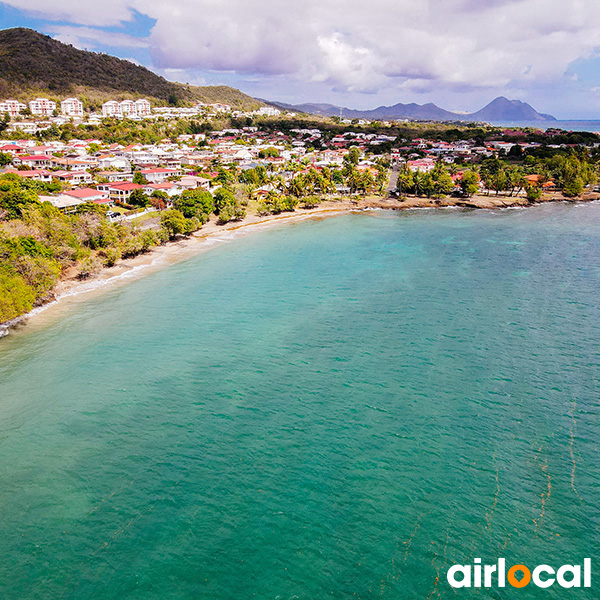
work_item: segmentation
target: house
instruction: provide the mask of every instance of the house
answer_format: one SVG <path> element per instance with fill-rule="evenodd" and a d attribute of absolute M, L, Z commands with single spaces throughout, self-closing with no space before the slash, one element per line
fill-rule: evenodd
<path fill-rule="evenodd" d="M 45 98 L 37 98 L 29 102 L 29 108 L 33 116 L 41 116 L 48 117 L 53 115 L 53 113 L 56 109 L 56 102 L 50 100 Z"/>
<path fill-rule="evenodd" d="M 62 168 L 66 170 L 70 169 L 73 170 L 81 171 L 85 170 L 89 168 L 94 168 L 98 166 L 97 160 L 93 159 L 82 159 L 75 157 L 69 156 L 59 158 L 53 158 L 52 161 L 53 166 L 57 168 Z"/>
<path fill-rule="evenodd" d="M 126 171 L 131 171 L 131 163 L 127 159 L 123 157 L 113 156 L 105 156 L 107 155 L 98 157 L 98 164 L 99 168 L 103 169 L 107 169 L 111 168 L 120 169 Z"/>
<path fill-rule="evenodd" d="M 114 101 L 106 101 L 102 106 L 102 116 L 107 117 L 122 116 L 121 110 L 118 102 Z"/>
<path fill-rule="evenodd" d="M 188 189 L 192 189 L 201 188 L 205 190 L 209 190 L 210 186 L 210 180 L 206 178 L 190 175 L 184 175 L 181 179 L 177 184 L 178 188 Z"/>
<path fill-rule="evenodd" d="M 24 104 L 16 100 L 5 100 L 0 103 L 0 112 L 2 115 L 7 114 L 12 118 L 18 117 L 17 116 L 28 107 Z"/>
<path fill-rule="evenodd" d="M 65 194 L 61 194 L 56 196 L 39 195 L 39 201 L 42 202 L 48 201 L 55 207 L 63 212 L 70 213 L 75 211 L 77 206 L 85 201 Z"/>
<path fill-rule="evenodd" d="M 145 99 L 141 99 L 136 101 L 129 100 L 125 100 L 121 102 L 109 101 L 102 105 L 102 113 L 103 117 L 141 117 L 151 115 L 151 106 L 149 101 Z"/>
<path fill-rule="evenodd" d="M 44 169 L 26 170 L 16 170 L 10 169 L 5 171 L 5 173 L 12 173 L 24 178 L 38 181 L 47 182 L 51 182 L 52 178 L 52 172 Z"/>
<path fill-rule="evenodd" d="M 127 173 L 116 171 L 100 171 L 96 173 L 96 176 L 100 178 L 105 179 L 110 183 L 117 182 L 133 182 L 133 173 Z"/>
<path fill-rule="evenodd" d="M 169 196 L 181 193 L 181 188 L 172 182 L 165 182 L 161 183 L 155 183 L 147 184 L 143 189 L 146 194 L 151 195 L 155 191 L 163 191 Z"/>
<path fill-rule="evenodd" d="M 125 100 L 120 103 L 120 109 L 121 115 L 125 117 L 136 114 L 135 111 L 135 103 L 131 100 Z"/>
<path fill-rule="evenodd" d="M 63 192 L 64 195 L 80 200 L 84 202 L 107 203 L 111 202 L 109 192 L 90 188 L 79 188 Z"/>
<path fill-rule="evenodd" d="M 83 103 L 76 98 L 67 98 L 61 102 L 61 111 L 63 115 L 73 117 L 83 117 Z"/>
<path fill-rule="evenodd" d="M 29 155 L 25 156 L 16 156 L 13 160 L 14 166 L 23 165 L 33 169 L 47 168 L 51 166 L 52 158 L 46 155 Z"/>
<path fill-rule="evenodd" d="M 145 99 L 140 99 L 134 102 L 134 110 L 136 115 L 141 116 L 146 116 L 151 115 L 151 105 L 149 101 Z"/>
<path fill-rule="evenodd" d="M 0 146 L 0 152 L 10 154 L 14 156 L 25 155 L 29 154 L 31 152 L 28 148 L 15 144 L 9 144 L 11 143 Z"/>
<path fill-rule="evenodd" d="M 408 161 L 407 164 L 408 168 L 413 172 L 423 172 L 428 173 L 432 171 L 435 167 L 435 160 L 428 158 L 423 158 L 425 159 L 420 159 Z"/>
<path fill-rule="evenodd" d="M 83 183 L 92 183 L 92 175 L 86 171 L 54 171 L 52 177 L 62 182 L 67 182 L 73 185 L 79 185 Z"/>
<path fill-rule="evenodd" d="M 144 189 L 141 185 L 129 182 L 120 182 L 116 183 L 102 184 L 96 187 L 100 190 L 108 190 L 111 201 L 126 203 L 133 191 L 137 189 Z"/>
<path fill-rule="evenodd" d="M 165 181 L 169 177 L 177 177 L 182 175 L 182 171 L 179 169 L 157 168 L 150 168 L 148 169 L 141 169 L 140 172 L 145 178 L 149 183 L 159 183 Z"/>

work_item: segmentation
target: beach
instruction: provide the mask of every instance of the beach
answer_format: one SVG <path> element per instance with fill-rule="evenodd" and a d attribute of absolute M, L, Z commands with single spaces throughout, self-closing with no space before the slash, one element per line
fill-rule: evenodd
<path fill-rule="evenodd" d="M 217 244 L 230 241 L 233 237 L 280 225 L 294 223 L 308 219 L 320 219 L 348 213 L 369 210 L 390 210 L 397 211 L 415 209 L 453 208 L 490 210 L 533 206 L 522 196 L 488 195 L 477 195 L 470 198 L 444 198 L 440 199 L 410 196 L 402 200 L 391 198 L 371 197 L 359 199 L 348 199 L 323 202 L 316 208 L 263 216 L 255 214 L 248 215 L 242 220 L 221 225 L 212 219 L 194 234 L 163 244 L 135 257 L 119 260 L 117 264 L 103 269 L 84 279 L 66 273 L 58 282 L 48 300 L 31 311 L 7 323 L 0 324 L 0 336 L 5 335 L 12 329 L 41 320 L 42 314 L 46 320 L 69 304 L 111 288 L 121 285 L 162 268 L 205 251 Z M 559 194 L 546 196 L 535 204 L 551 202 L 570 201 Z M 600 194 L 589 193 L 576 200 L 584 202 L 600 199 Z"/>

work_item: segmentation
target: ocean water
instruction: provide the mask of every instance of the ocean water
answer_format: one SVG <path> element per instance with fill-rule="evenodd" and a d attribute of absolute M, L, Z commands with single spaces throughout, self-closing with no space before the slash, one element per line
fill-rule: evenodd
<path fill-rule="evenodd" d="M 493 125 L 501 127 L 531 127 L 545 130 L 549 128 L 556 129 L 561 129 L 567 131 L 593 132 L 600 132 L 600 120 L 558 120 L 556 121 L 496 121 L 492 122 Z"/>
<path fill-rule="evenodd" d="M 600 429 L 599 379 L 600 203 L 547 205 L 524 210 L 485 211 L 431 210 L 353 214 L 283 226 L 243 237 L 70 308 L 64 316 L 0 340 L 0 599 L 5 600 L 337 599 L 516 598 L 597 598 L 600 584 Z M 580 564 L 590 556 L 594 570 L 591 589 L 451 589 L 444 575 L 451 564 L 472 562 L 476 556 L 491 564 L 503 556 L 509 564 Z"/>

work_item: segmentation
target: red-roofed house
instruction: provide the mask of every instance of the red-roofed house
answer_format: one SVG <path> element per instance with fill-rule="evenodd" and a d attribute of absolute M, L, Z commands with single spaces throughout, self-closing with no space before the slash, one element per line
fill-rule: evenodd
<path fill-rule="evenodd" d="M 86 171 L 55 171 L 52 176 L 60 181 L 71 183 L 69 184 L 74 185 L 79 185 L 83 183 L 92 183 L 92 178 L 91 174 Z"/>
<path fill-rule="evenodd" d="M 101 184 L 96 187 L 100 190 L 109 191 L 110 199 L 114 201 L 125 202 L 128 200 L 132 192 L 137 189 L 144 189 L 141 185 L 129 182 L 119 182 L 115 183 Z"/>
<path fill-rule="evenodd" d="M 52 180 L 52 172 L 44 169 L 27 170 L 27 171 L 12 169 L 10 169 L 4 172 L 7 173 L 12 173 L 24 178 L 29 179 L 40 181 L 49 182 Z"/>
<path fill-rule="evenodd" d="M 28 155 L 26 156 L 16 156 L 13 160 L 13 164 L 17 165 L 23 165 L 35 169 L 46 168 L 51 166 L 52 157 L 44 155 Z"/>
<path fill-rule="evenodd" d="M 111 203 L 110 197 L 108 192 L 90 188 L 80 188 L 63 192 L 63 194 L 86 202 L 105 203 Z"/>
<path fill-rule="evenodd" d="M 7 144 L 0 146 L 0 152 L 6 153 L 10 154 L 14 156 L 22 155 L 26 155 L 29 153 L 29 149 L 19 145 L 15 144 Z"/>

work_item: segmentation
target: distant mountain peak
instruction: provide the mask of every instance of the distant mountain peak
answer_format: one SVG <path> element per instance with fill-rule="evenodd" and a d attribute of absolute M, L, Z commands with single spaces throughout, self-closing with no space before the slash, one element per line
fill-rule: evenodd
<path fill-rule="evenodd" d="M 429 121 L 539 121 L 556 120 L 553 116 L 539 113 L 530 105 L 519 100 L 510 100 L 500 95 L 483 108 L 474 113 L 462 113 L 447 111 L 430 102 L 422 105 L 413 102 L 408 104 L 398 103 L 392 106 L 383 106 L 370 110 L 355 110 L 327 104 L 317 104 L 309 103 L 294 105 L 265 101 L 269 103 L 282 108 L 327 116 L 340 116 L 340 111 L 344 118 L 361 118 L 373 120 L 388 119 L 405 119 Z"/>

